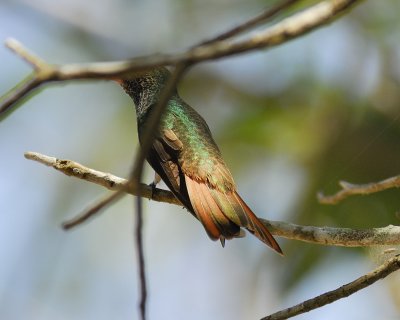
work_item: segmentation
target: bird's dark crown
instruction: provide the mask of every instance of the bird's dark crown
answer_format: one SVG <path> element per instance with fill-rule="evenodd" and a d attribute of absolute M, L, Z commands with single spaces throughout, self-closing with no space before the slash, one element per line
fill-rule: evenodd
<path fill-rule="evenodd" d="M 152 104 L 159 94 L 166 83 L 171 74 L 165 67 L 159 67 L 154 69 L 139 72 L 132 76 L 122 80 L 120 83 L 126 92 L 134 101 L 136 106 L 143 105 Z"/>

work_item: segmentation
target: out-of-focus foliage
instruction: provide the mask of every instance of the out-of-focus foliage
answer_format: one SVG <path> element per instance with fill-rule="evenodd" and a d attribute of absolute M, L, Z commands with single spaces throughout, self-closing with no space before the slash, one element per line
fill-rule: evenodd
<path fill-rule="evenodd" d="M 302 76 L 292 85 L 272 95 L 255 96 L 228 85 L 225 89 L 230 99 L 234 101 L 237 109 L 230 121 L 226 121 L 219 133 L 229 159 L 234 159 L 234 165 L 244 166 L 245 171 L 260 154 L 267 159 L 270 154 L 283 154 L 292 161 L 300 164 L 307 173 L 307 182 L 302 191 L 303 196 L 291 214 L 291 221 L 306 225 L 348 227 L 353 228 L 370 228 L 399 223 L 395 214 L 400 207 L 400 200 L 397 189 L 365 197 L 354 197 L 334 206 L 319 205 L 315 195 L 319 191 L 330 194 L 338 190 L 338 180 L 344 180 L 359 183 L 377 181 L 397 174 L 400 170 L 400 147 L 398 142 L 400 133 L 400 91 L 392 90 L 390 98 L 386 93 L 382 96 L 382 81 L 386 83 L 388 75 L 382 72 L 376 86 L 368 96 L 355 96 L 346 88 L 322 86 L 310 76 Z M 324 247 L 304 245 L 294 242 L 289 242 L 285 249 L 289 259 L 294 262 L 287 264 L 283 274 L 293 275 L 285 278 L 289 286 L 295 285 L 306 272 L 310 272 L 329 251 Z M 381 105 L 380 99 L 390 100 L 390 106 Z M 197 82 L 196 88 L 203 86 Z M 396 87 L 392 80 L 390 85 Z"/>

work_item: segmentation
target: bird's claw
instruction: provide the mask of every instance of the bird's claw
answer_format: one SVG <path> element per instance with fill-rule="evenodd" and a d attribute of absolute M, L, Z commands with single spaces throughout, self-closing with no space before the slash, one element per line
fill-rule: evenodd
<path fill-rule="evenodd" d="M 156 184 L 157 183 L 153 182 L 149 184 L 149 187 L 151 187 L 151 200 L 152 200 L 155 194 L 156 190 Z"/>

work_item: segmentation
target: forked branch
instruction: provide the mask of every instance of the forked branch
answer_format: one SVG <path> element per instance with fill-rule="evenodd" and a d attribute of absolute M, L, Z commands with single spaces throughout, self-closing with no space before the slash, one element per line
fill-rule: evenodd
<path fill-rule="evenodd" d="M 317 195 L 319 202 L 323 204 L 336 204 L 345 199 L 351 196 L 356 195 L 368 195 L 374 193 L 380 192 L 388 189 L 400 187 L 400 176 L 396 176 L 377 182 L 370 183 L 364 184 L 354 184 L 340 180 L 339 184 L 343 190 L 338 191 L 336 194 L 328 196 L 325 195 L 321 192 Z"/>

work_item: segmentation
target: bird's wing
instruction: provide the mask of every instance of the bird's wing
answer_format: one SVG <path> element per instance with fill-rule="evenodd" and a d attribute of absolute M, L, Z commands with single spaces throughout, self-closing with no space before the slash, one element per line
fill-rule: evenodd
<path fill-rule="evenodd" d="M 184 176 L 178 163 L 179 154 L 183 146 L 181 141 L 176 138 L 175 140 L 176 135 L 169 129 L 163 131 L 161 135 L 155 139 L 147 157 L 148 161 L 153 168 L 161 177 L 168 187 L 181 202 L 187 208 L 194 214 L 186 189 Z"/>

